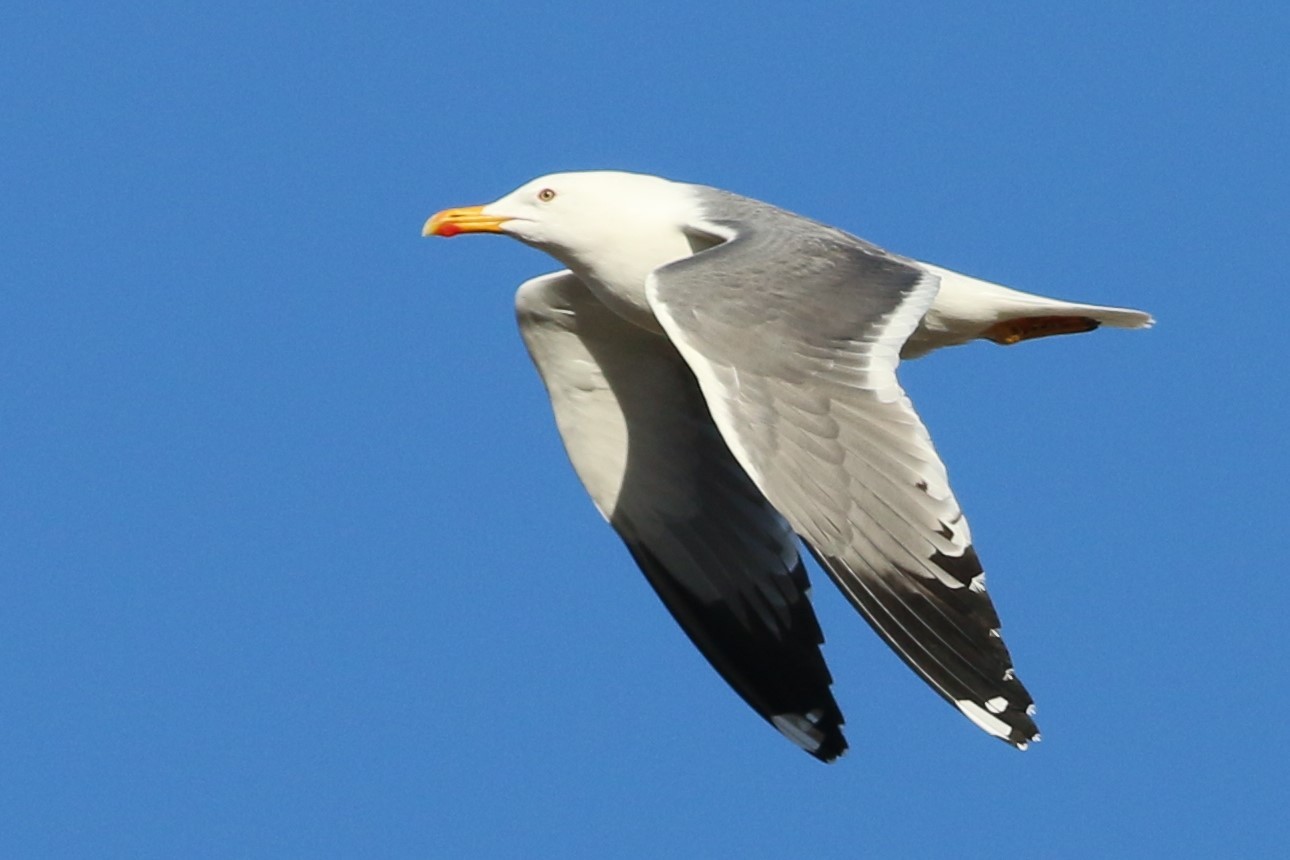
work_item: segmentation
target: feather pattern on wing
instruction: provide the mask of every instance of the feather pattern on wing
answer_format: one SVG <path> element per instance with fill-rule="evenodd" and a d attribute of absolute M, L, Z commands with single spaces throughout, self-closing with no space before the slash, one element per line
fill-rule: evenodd
<path fill-rule="evenodd" d="M 521 333 L 547 388 L 568 455 L 599 510 L 616 529 L 666 606 L 707 659 L 759 714 L 818 758 L 829 761 L 845 750 L 841 714 L 829 688 L 832 680 L 819 648 L 823 638 L 807 594 L 810 585 L 791 530 L 732 457 L 710 417 L 690 370 L 667 339 L 624 322 L 600 302 L 575 275 L 562 271 L 524 283 L 516 297 Z"/>
<path fill-rule="evenodd" d="M 1029 694 L 1015 676 L 966 522 L 949 486 L 945 470 L 895 374 L 900 349 L 934 301 L 938 278 L 921 267 L 837 230 L 725 192 L 706 190 L 707 218 L 690 226 L 698 234 L 726 240 L 691 257 L 661 267 L 650 278 L 646 291 L 657 318 L 694 372 L 714 418 L 733 453 L 771 503 L 803 537 L 835 582 L 893 649 L 939 693 L 984 730 L 1020 747 L 1037 737 Z"/>

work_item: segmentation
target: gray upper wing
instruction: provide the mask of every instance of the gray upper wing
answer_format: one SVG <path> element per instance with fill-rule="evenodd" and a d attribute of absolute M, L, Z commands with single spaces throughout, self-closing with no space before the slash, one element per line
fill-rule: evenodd
<path fill-rule="evenodd" d="M 847 747 L 841 731 L 842 716 L 830 691 L 831 678 L 819 648 L 823 638 L 807 595 L 809 586 L 792 531 L 738 466 L 710 418 L 691 372 L 666 338 L 635 327 L 612 313 L 572 273 L 560 272 L 524 283 L 516 297 L 520 330 L 550 396 L 558 427 L 573 465 L 600 512 L 613 524 L 664 603 L 712 665 L 757 712 L 817 758 L 832 760 Z"/>
<path fill-rule="evenodd" d="M 965 522 L 929 436 L 895 377 L 899 350 L 935 298 L 937 278 L 920 267 L 834 229 L 746 199 L 713 190 L 705 191 L 710 219 L 692 226 L 701 243 L 722 242 L 685 259 L 660 268 L 651 277 L 646 291 L 657 318 L 695 374 L 716 423 L 735 456 L 767 498 L 805 540 L 838 585 L 892 648 L 940 694 L 986 731 L 1021 747 L 1036 737 L 1031 697 L 1016 678 Z"/>

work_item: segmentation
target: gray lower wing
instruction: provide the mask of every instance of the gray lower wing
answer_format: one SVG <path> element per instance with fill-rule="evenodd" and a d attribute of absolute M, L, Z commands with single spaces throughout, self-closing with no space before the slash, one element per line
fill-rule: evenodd
<path fill-rule="evenodd" d="M 697 234 L 727 241 L 655 271 L 648 285 L 649 300 L 665 331 L 694 371 L 714 419 L 734 454 L 768 499 L 806 541 L 830 576 L 882 637 L 931 686 L 985 731 L 1021 747 L 1037 737 L 1031 697 L 1015 676 L 967 526 L 930 439 L 895 377 L 899 350 L 934 299 L 938 279 L 925 270 L 835 230 L 750 201 L 724 196 L 715 199 L 713 220 L 692 226 Z"/>
<path fill-rule="evenodd" d="M 847 748 L 841 730 L 843 718 L 830 691 L 831 678 L 819 647 L 823 637 L 807 595 L 809 583 L 790 528 L 766 501 L 733 458 L 711 420 L 691 372 L 666 339 L 626 323 L 601 304 L 577 278 L 565 271 L 526 282 L 517 294 L 517 311 L 522 335 L 547 388 L 565 447 L 577 472 L 599 510 L 619 533 L 656 592 L 699 650 L 749 705 L 812 755 L 828 762 Z"/>

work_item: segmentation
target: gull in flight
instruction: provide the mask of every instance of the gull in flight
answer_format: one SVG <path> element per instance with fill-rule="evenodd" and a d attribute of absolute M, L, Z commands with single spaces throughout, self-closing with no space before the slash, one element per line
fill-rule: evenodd
<path fill-rule="evenodd" d="M 603 171 L 554 174 L 533 180 L 489 205 L 447 209 L 428 219 L 422 234 L 503 233 L 546 252 L 566 268 L 522 283 L 515 298 L 520 331 L 549 394 L 559 432 L 580 480 L 681 627 L 724 679 L 762 717 L 812 756 L 830 762 L 847 748 L 797 537 L 882 639 L 928 684 L 982 730 L 1020 749 L 1039 738 L 1031 696 L 1016 675 L 968 528 L 927 432 L 896 378 L 898 361 L 980 338 L 1003 344 L 1109 326 L 1142 329 L 1153 321 L 1140 311 L 1073 303 L 1015 291 L 883 250 L 846 232 L 726 191 L 639 174 Z"/>

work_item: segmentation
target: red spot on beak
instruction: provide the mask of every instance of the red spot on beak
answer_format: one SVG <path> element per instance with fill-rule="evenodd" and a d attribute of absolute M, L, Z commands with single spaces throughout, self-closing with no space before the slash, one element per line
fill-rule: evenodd
<path fill-rule="evenodd" d="M 436 229 L 436 234 L 442 237 L 454 237 L 462 232 L 460 227 L 450 222 L 445 222 Z"/>

